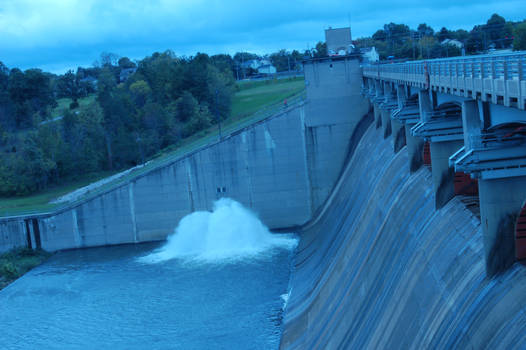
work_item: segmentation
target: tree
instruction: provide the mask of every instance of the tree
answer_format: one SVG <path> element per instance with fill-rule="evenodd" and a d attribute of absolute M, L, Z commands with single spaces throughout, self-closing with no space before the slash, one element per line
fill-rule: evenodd
<path fill-rule="evenodd" d="M 453 36 L 451 31 L 444 27 L 442 27 L 440 31 L 437 34 L 437 38 L 440 43 L 447 39 L 451 39 Z"/>
<path fill-rule="evenodd" d="M 134 68 L 136 67 L 136 64 L 133 62 L 127 57 L 121 57 L 118 61 L 118 65 L 121 69 Z"/>
<path fill-rule="evenodd" d="M 328 53 L 327 48 L 327 46 L 325 42 L 318 42 L 315 47 L 316 51 L 314 55 L 314 57 L 327 57 Z"/>
<path fill-rule="evenodd" d="M 519 24 L 515 27 L 514 32 L 513 49 L 516 50 L 526 50 L 526 22 L 524 22 Z"/>
<path fill-rule="evenodd" d="M 284 49 L 281 49 L 281 50 L 277 52 L 270 55 L 270 60 L 273 66 L 275 66 L 278 72 L 287 71 L 289 70 L 290 62 L 291 58 L 289 53 Z"/>
<path fill-rule="evenodd" d="M 434 31 L 433 28 L 432 28 L 425 23 L 422 23 L 421 25 L 420 23 L 417 29 L 417 32 L 420 38 L 428 36 L 432 36 L 434 35 Z"/>
<path fill-rule="evenodd" d="M 377 41 L 386 41 L 387 37 L 386 33 L 383 29 L 379 29 L 381 30 L 377 30 L 373 35 L 372 38 Z"/>
<path fill-rule="evenodd" d="M 56 86 L 58 97 L 70 97 L 75 103 L 81 95 L 81 90 L 79 80 L 78 82 L 77 77 L 71 70 L 66 73 L 57 79 L 57 86 Z"/>
<path fill-rule="evenodd" d="M 189 91 L 185 91 L 182 95 L 176 102 L 176 118 L 182 122 L 186 122 L 194 117 L 197 111 L 198 105 L 197 101 Z"/>
<path fill-rule="evenodd" d="M 119 56 L 117 54 L 109 52 L 102 52 L 100 55 L 100 63 L 102 67 L 107 67 L 116 66 L 118 61 Z"/>
<path fill-rule="evenodd" d="M 50 78 L 48 74 L 44 74 L 40 69 L 29 69 L 23 72 L 16 68 L 10 71 L 8 82 L 8 94 L 13 106 L 13 117 L 16 128 L 28 128 L 33 126 L 33 117 L 36 116 L 43 119 L 47 113 L 47 108 L 56 104 L 51 87 Z"/>
<path fill-rule="evenodd" d="M 143 107 L 147 100 L 151 95 L 152 91 L 148 84 L 148 83 L 143 80 L 138 80 L 130 85 L 130 91 L 134 99 L 134 100 L 138 107 Z"/>
<path fill-rule="evenodd" d="M 473 28 L 470 32 L 466 42 L 466 48 L 467 52 L 473 54 L 482 51 L 486 49 L 486 34 L 484 31 L 482 26 L 478 25 Z"/>
<path fill-rule="evenodd" d="M 493 14 L 488 20 L 484 29 L 486 33 L 488 39 L 497 46 L 501 47 L 500 41 L 504 36 L 504 27 L 506 22 L 504 18 L 497 14 Z"/>
<path fill-rule="evenodd" d="M 461 29 L 459 29 L 454 32 L 452 32 L 453 38 L 461 42 L 465 43 L 469 37 L 469 32 L 465 30 Z"/>

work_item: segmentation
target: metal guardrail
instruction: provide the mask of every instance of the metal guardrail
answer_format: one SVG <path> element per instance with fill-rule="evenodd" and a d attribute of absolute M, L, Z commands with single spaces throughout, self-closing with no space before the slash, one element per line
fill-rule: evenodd
<path fill-rule="evenodd" d="M 427 89 L 431 89 L 471 98 L 479 98 L 484 101 L 488 100 L 494 103 L 501 103 L 506 106 L 517 107 L 521 109 L 526 109 L 526 51 L 520 51 L 512 53 L 489 55 L 469 56 L 399 63 L 387 63 L 371 64 L 363 66 L 363 76 L 367 78 L 386 80 Z"/>
<path fill-rule="evenodd" d="M 153 171 L 158 170 L 197 152 L 227 139 L 238 132 L 250 126 L 272 117 L 281 115 L 281 113 L 295 108 L 305 103 L 306 95 L 305 89 L 299 93 L 287 98 L 287 104 L 281 101 L 261 109 L 250 116 L 237 122 L 227 125 L 222 128 L 222 136 L 219 140 L 219 132 L 215 131 L 208 135 L 165 155 L 153 159 L 150 163 L 134 171 L 111 182 L 96 188 L 75 200 L 67 203 L 40 205 L 35 209 L 4 209 L 0 210 L 0 219 L 4 219 L 24 217 L 45 216 L 53 215 L 80 205 L 96 197 L 111 191 Z"/>

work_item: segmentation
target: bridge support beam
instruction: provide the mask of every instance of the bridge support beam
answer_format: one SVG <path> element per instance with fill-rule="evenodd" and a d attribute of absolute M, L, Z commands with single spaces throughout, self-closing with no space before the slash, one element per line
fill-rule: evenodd
<path fill-rule="evenodd" d="M 405 129 L 406 141 L 409 159 L 409 165 L 411 173 L 416 172 L 423 164 L 423 153 L 424 141 L 422 138 L 413 136 L 411 133 L 411 129 L 415 124 L 406 124 Z M 418 94 L 420 115 L 420 120 L 423 121 L 427 120 L 428 116 L 427 113 L 432 111 L 432 104 L 430 99 L 428 90 L 419 90 Z"/>
<path fill-rule="evenodd" d="M 376 95 L 376 97 L 382 97 L 384 94 L 383 88 L 383 84 L 379 81 L 381 80 L 375 80 L 374 83 Z"/>
<path fill-rule="evenodd" d="M 423 152 L 424 142 L 423 138 L 414 136 L 411 133 L 411 129 L 415 124 L 405 124 L 405 132 L 406 140 L 409 162 L 410 173 L 414 173 L 422 166 L 423 162 Z"/>
<path fill-rule="evenodd" d="M 403 124 L 396 120 L 391 120 L 391 124 L 393 137 L 393 149 L 395 153 L 398 153 L 406 144 L 406 130 Z"/>
<path fill-rule="evenodd" d="M 381 113 L 382 125 L 384 133 L 384 139 L 391 135 L 392 131 L 390 114 L 391 116 L 391 109 L 387 108 L 382 108 Z M 393 92 L 393 85 L 389 82 L 384 82 L 383 86 L 385 99 L 386 102 L 392 102 L 396 98 L 394 90 Z"/>
<path fill-rule="evenodd" d="M 376 129 L 380 128 L 382 124 L 381 115 L 381 111 L 378 103 L 374 103 L 374 124 Z"/>
<path fill-rule="evenodd" d="M 523 204 L 526 198 L 526 177 L 521 176 L 519 177 L 513 177 L 487 180 L 479 179 L 480 208 L 486 268 L 487 275 L 491 277 L 507 268 L 513 264 L 515 260 L 515 225 Z"/>
<path fill-rule="evenodd" d="M 469 100 L 462 103 L 462 120 L 464 135 L 464 144 L 467 150 L 469 150 L 479 146 L 482 126 L 481 127 L 481 122 L 478 104 L 478 102 L 474 100 Z"/>
<path fill-rule="evenodd" d="M 390 116 L 391 114 L 391 110 L 383 108 L 381 108 L 381 124 L 383 128 L 384 134 L 384 138 L 386 138 L 391 135 L 392 131 L 391 126 L 391 120 Z"/>
<path fill-rule="evenodd" d="M 419 90 L 418 94 L 419 104 L 420 116 L 420 120 L 423 122 L 428 121 L 430 117 L 429 117 L 428 113 L 432 111 L 433 109 L 433 105 L 428 90 Z"/>
<path fill-rule="evenodd" d="M 397 85 L 396 90 L 397 88 L 397 97 L 399 108 L 402 108 L 404 105 L 407 99 L 407 88 L 403 85 Z"/>
<path fill-rule="evenodd" d="M 463 141 L 455 140 L 456 141 L 438 142 L 431 142 L 430 144 L 432 175 L 435 198 L 435 208 L 438 209 L 442 208 L 449 200 L 453 198 L 455 194 L 454 189 L 454 176 L 455 170 L 449 167 L 449 157 L 459 150 L 463 145 Z"/>
<path fill-rule="evenodd" d="M 393 148 L 395 153 L 399 152 L 406 144 L 406 130 L 403 124 L 396 120 L 391 120 L 391 124 L 393 137 Z M 397 93 L 398 107 L 403 108 L 406 102 L 407 98 L 407 88 L 403 85 L 397 85 L 396 90 L 397 88 Z"/>

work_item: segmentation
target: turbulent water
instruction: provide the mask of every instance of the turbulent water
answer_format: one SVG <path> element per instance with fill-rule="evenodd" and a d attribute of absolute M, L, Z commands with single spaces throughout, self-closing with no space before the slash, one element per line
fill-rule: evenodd
<path fill-rule="evenodd" d="M 157 251 L 140 259 L 141 262 L 154 263 L 179 258 L 201 261 L 216 262 L 222 262 L 256 257 L 266 254 L 272 254 L 275 248 L 293 249 L 297 244 L 297 239 L 291 235 L 277 235 L 271 234 L 266 226 L 250 211 L 234 200 L 227 198 L 222 198 L 214 203 L 213 212 L 199 211 L 188 215 L 181 220 L 173 235 L 168 238 L 167 244 Z"/>
<path fill-rule="evenodd" d="M 274 236 L 251 212 L 232 200 L 222 200 L 216 203 L 213 212 L 196 212 L 184 218 L 166 244 L 144 244 L 70 251 L 58 253 L 46 263 L 33 270 L 0 292 L 0 349 L 270 349 L 278 347 L 281 333 L 281 316 L 287 294 L 291 252 L 297 241 L 293 236 Z"/>

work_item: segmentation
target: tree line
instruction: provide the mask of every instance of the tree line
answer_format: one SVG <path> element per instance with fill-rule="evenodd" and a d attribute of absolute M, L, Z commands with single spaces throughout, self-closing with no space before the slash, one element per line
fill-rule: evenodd
<path fill-rule="evenodd" d="M 506 21 L 503 17 L 494 13 L 485 24 L 476 25 L 469 31 L 461 29 L 452 30 L 442 27 L 438 32 L 423 22 L 415 30 L 404 24 L 389 23 L 384 25 L 382 29 L 377 30 L 371 37 L 358 38 L 355 42 L 356 48 L 376 47 L 381 59 L 393 58 L 422 59 L 461 56 L 462 50 L 461 45 L 467 55 L 486 53 L 493 50 L 503 49 L 526 50 L 526 20 L 519 22 Z M 452 43 L 451 39 L 457 41 Z"/>
<path fill-rule="evenodd" d="M 79 68 L 75 74 L 71 71 L 58 76 L 36 69 L 20 70 L 16 68 L 10 69 L 0 62 L 0 196 L 24 195 L 47 188 L 51 185 L 89 173 L 127 168 L 141 163 L 167 146 L 176 145 L 179 141 L 208 127 L 229 115 L 235 84 L 232 69 L 225 65 L 224 57 L 199 54 L 189 58 L 179 57 L 169 51 L 162 53 L 156 53 L 137 62 L 124 58 L 118 59 L 112 54 L 102 54 L 99 65 L 89 68 Z M 72 103 L 53 119 L 52 112 L 57 105 L 57 99 L 64 97 L 71 98 Z M 79 108 L 78 99 L 91 95 L 93 102 Z M 123 82 L 123 72 L 128 74 Z"/>

